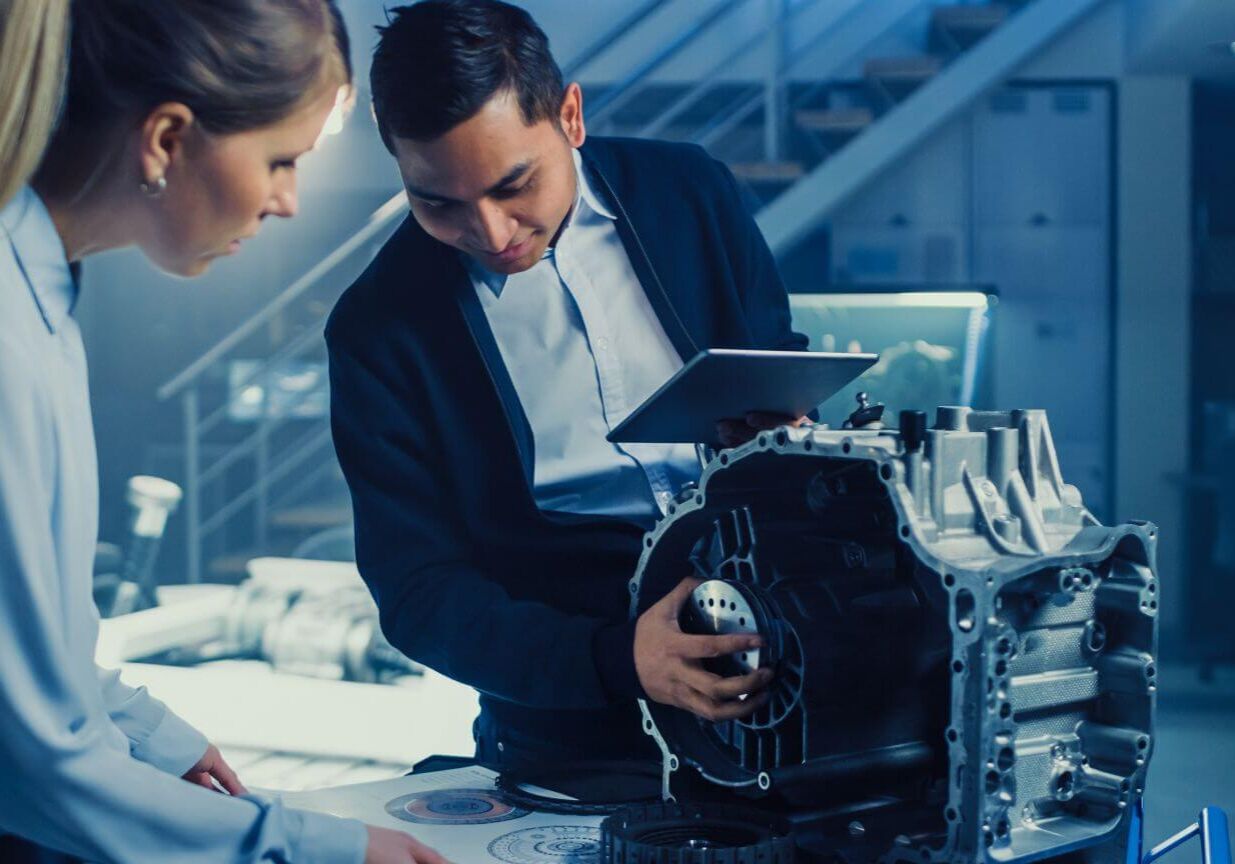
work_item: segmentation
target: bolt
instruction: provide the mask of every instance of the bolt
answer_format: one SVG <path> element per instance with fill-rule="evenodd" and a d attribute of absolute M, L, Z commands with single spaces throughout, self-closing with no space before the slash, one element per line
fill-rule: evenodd
<path fill-rule="evenodd" d="M 863 837 L 866 831 L 864 824 L 861 822 L 856 820 L 849 823 L 848 828 L 848 832 L 851 837 L 858 838 Z"/>

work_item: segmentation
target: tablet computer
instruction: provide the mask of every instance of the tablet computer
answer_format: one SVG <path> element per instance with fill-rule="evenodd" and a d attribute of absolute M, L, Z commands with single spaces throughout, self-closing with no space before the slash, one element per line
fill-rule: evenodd
<path fill-rule="evenodd" d="M 706 349 L 695 356 L 605 436 L 614 443 L 715 443 L 718 420 L 744 417 L 748 412 L 757 411 L 797 417 L 809 413 L 873 365 L 879 355 L 865 354 L 727 349 Z"/>

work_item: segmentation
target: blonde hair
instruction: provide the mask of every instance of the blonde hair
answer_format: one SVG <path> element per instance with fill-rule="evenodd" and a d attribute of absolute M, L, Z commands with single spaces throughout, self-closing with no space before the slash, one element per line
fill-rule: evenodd
<path fill-rule="evenodd" d="M 30 177 L 37 167 L 54 126 L 60 105 L 65 73 L 68 0 L 0 0 L 0 93 L 6 94 L 0 104 L 0 206 L 4 205 Z"/>

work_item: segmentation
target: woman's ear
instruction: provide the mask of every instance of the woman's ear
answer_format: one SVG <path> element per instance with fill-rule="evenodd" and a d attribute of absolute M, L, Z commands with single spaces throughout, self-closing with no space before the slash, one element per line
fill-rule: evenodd
<path fill-rule="evenodd" d="M 586 138 L 586 131 L 583 112 L 583 99 L 580 84 L 573 82 L 566 87 L 559 113 L 559 120 L 561 128 L 571 147 L 576 148 L 580 147 Z"/>
<path fill-rule="evenodd" d="M 173 164 L 183 157 L 185 138 L 194 123 L 194 114 L 186 105 L 176 102 L 159 104 L 147 116 L 141 127 L 139 144 L 141 183 L 153 186 L 166 178 Z"/>

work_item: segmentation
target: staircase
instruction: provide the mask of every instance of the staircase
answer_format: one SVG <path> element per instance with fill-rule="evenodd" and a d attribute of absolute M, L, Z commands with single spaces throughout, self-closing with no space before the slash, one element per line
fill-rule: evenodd
<path fill-rule="evenodd" d="M 645 0 L 586 46 L 563 70 L 567 80 L 588 81 L 588 70 L 607 57 L 632 58 L 603 85 L 584 85 L 589 132 L 694 142 L 726 162 L 750 190 L 757 220 L 775 253 L 814 242 L 828 214 L 1093 7 L 1100 0 L 1006 0 L 987 3 L 910 0 Z M 159 399 L 180 401 L 183 416 L 184 576 L 188 582 L 237 576 L 251 556 L 288 553 L 317 533 L 351 524 L 349 500 L 330 442 L 325 353 L 320 331 L 335 298 L 355 278 L 406 215 L 406 200 L 401 190 L 374 212 L 363 226 L 256 314 L 159 389 Z M 667 73 L 685 64 L 693 73 L 670 77 Z"/>

